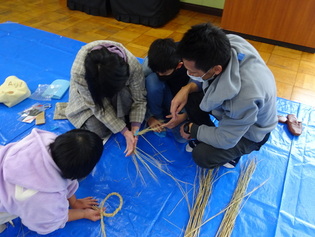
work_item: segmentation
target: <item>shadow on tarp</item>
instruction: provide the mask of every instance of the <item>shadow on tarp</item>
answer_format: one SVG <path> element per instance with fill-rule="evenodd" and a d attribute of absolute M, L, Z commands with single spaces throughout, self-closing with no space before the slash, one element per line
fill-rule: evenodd
<path fill-rule="evenodd" d="M 258 163 L 247 189 L 247 193 L 267 182 L 244 200 L 242 208 L 236 220 L 232 236 L 315 236 L 315 192 L 313 186 L 315 180 L 315 110 L 309 106 L 278 98 L 277 103 L 278 113 L 284 115 L 293 113 L 302 121 L 304 129 L 301 136 L 295 137 L 290 134 L 286 124 L 279 124 L 272 133 L 269 140 L 260 150 L 243 157 L 235 169 L 220 167 L 208 205 L 206 206 L 204 220 L 212 219 L 202 226 L 200 236 L 207 237 L 214 236 L 219 227 L 223 214 L 213 217 L 227 206 L 236 186 L 241 169 L 249 159 L 257 159 Z M 117 192 L 122 196 L 124 201 L 122 209 L 113 217 L 104 218 L 107 236 L 172 237 L 183 236 L 184 230 L 189 218 L 189 208 L 192 204 L 193 196 L 193 185 L 196 174 L 196 166 L 192 160 L 191 153 L 185 152 L 185 144 L 176 143 L 169 131 L 166 138 L 161 138 L 150 132 L 139 138 L 138 147 L 157 159 L 162 160 L 161 154 L 172 162 L 164 162 L 163 168 L 169 170 L 167 175 L 151 165 L 152 169 L 158 178 L 158 182 L 154 180 L 140 163 L 139 165 L 144 181 L 140 178 L 131 157 L 124 157 L 125 143 L 124 139 L 120 134 L 112 136 L 106 144 L 102 158 L 90 175 L 81 181 L 77 194 L 78 198 L 92 196 L 101 201 L 110 193 Z M 69 79 L 71 66 L 77 52 L 84 43 L 14 23 L 2 23 L 0 27 L 0 84 L 7 76 L 15 75 L 27 82 L 33 93 L 36 89 L 39 83 L 48 84 L 57 79 Z M 0 103 L 0 118 L 1 122 L 0 139 L 1 145 L 18 140 L 30 133 L 31 129 L 35 127 L 60 134 L 74 127 L 66 120 L 53 120 L 54 103 L 68 101 L 68 93 L 60 100 L 51 100 L 52 108 L 46 111 L 46 125 L 25 124 L 20 122 L 17 114 L 37 101 L 28 99 L 9 109 Z M 83 236 L 100 236 L 100 221 L 79 220 L 67 223 L 65 227 L 45 236 Z M 14 221 L 15 227 L 10 226 L 0 235 L 4 237 L 21 236 L 41 236 L 27 229 L 17 217 Z M 106 204 L 107 212 L 112 212 L 119 204 L 118 198 L 112 196 Z M 183 197 L 182 189 L 187 193 L 188 202 Z M 180 180 L 180 189 L 174 178 Z"/>

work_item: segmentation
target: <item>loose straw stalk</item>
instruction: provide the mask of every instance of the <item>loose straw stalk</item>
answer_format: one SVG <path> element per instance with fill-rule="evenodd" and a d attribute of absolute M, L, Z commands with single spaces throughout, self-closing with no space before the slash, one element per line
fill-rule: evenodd
<path fill-rule="evenodd" d="M 160 170 L 162 170 L 162 165 L 160 162 L 150 155 L 146 153 L 142 150 L 140 148 L 136 147 L 132 156 L 132 160 L 136 168 L 137 174 L 145 184 L 145 180 L 140 170 L 139 163 L 141 163 L 146 169 L 152 178 L 156 181 L 158 181 L 157 177 L 156 175 L 148 164 L 149 163 Z M 154 131 L 158 128 L 153 128 L 149 127 L 147 128 L 142 130 L 135 133 L 136 136 L 140 136 L 144 138 L 143 134 L 144 134 L 150 131 Z M 153 145 L 151 144 L 145 139 L 151 146 Z"/>
<path fill-rule="evenodd" d="M 159 170 L 159 171 L 173 179 L 178 186 L 182 193 L 186 195 L 184 191 L 179 183 L 184 183 L 183 181 L 176 179 L 171 173 L 169 169 L 168 171 L 167 165 L 163 164 L 157 160 L 152 156 L 146 153 L 142 150 L 140 148 L 136 148 L 135 152 L 134 153 L 132 161 L 133 161 L 136 167 L 137 171 L 137 172 L 143 180 L 144 182 L 144 179 L 141 173 L 140 168 L 137 162 L 138 159 L 140 162 L 146 169 L 152 178 L 157 182 L 158 182 L 158 178 L 156 174 L 154 172 L 149 165 L 150 164 L 152 165 Z"/>
<path fill-rule="evenodd" d="M 159 171 L 168 176 L 174 181 L 183 195 L 183 197 L 186 201 L 188 205 L 188 206 L 190 210 L 188 197 L 180 183 L 186 183 L 174 177 L 169 169 L 168 170 L 167 164 L 172 162 L 165 157 L 144 137 L 146 136 L 141 135 L 141 136 L 157 153 L 162 159 L 163 163 L 151 155 L 142 150 L 138 147 L 134 150 L 134 154 L 132 156 L 132 160 L 136 168 L 137 174 L 140 177 L 145 185 L 145 181 L 144 177 L 141 172 L 139 164 L 143 164 L 142 165 L 148 172 L 153 179 L 157 182 L 159 181 L 157 176 L 154 172 L 149 165 L 150 164 L 152 165 L 159 170 Z M 142 133 L 143 130 L 139 133 L 143 134 L 146 132 Z"/>
<path fill-rule="evenodd" d="M 234 192 L 231 200 L 230 203 L 227 208 L 220 226 L 216 235 L 218 237 L 227 237 L 231 236 L 233 229 L 235 224 L 236 218 L 240 210 L 241 204 L 244 197 L 246 196 L 245 193 L 252 175 L 256 168 L 256 160 L 252 159 L 247 166 L 244 171 L 241 172 L 237 185 L 237 186 Z"/>
<path fill-rule="evenodd" d="M 213 177 L 213 170 L 211 169 L 212 170 L 201 169 L 200 173 L 199 174 L 199 190 L 193 207 L 190 212 L 190 218 L 186 228 L 184 236 L 187 237 L 194 237 L 199 236 L 200 230 L 201 225 L 202 227 L 202 221 L 205 209 L 207 205 L 210 195 L 212 191 Z"/>

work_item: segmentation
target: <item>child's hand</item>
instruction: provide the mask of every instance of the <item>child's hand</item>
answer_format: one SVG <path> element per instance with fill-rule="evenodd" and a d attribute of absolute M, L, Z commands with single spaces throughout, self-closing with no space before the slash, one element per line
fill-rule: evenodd
<path fill-rule="evenodd" d="M 95 207 L 94 209 L 90 208 L 82 209 L 69 209 L 68 214 L 68 221 L 72 221 L 82 219 L 88 219 L 93 221 L 97 221 L 97 220 L 101 219 L 101 211 L 99 208 Z M 105 209 L 101 210 L 104 212 Z"/>
<path fill-rule="evenodd" d="M 85 209 L 84 212 L 84 218 L 87 219 L 94 221 L 100 220 L 101 218 L 101 210 L 99 209 L 94 210 L 92 209 Z"/>
<path fill-rule="evenodd" d="M 152 116 L 152 117 L 149 118 L 147 122 L 149 126 L 149 127 L 154 128 L 154 131 L 159 132 L 159 133 L 166 130 L 165 129 L 165 128 L 162 127 L 163 123 L 164 122 L 159 121 L 159 120 Z"/>
<path fill-rule="evenodd" d="M 83 209 L 92 208 L 94 206 L 98 206 L 98 203 L 96 199 L 93 199 L 93 197 L 85 197 L 87 198 L 80 199 L 76 199 L 76 200 L 72 205 L 71 207 L 74 209 Z"/>
<path fill-rule="evenodd" d="M 127 130 L 124 134 L 124 136 L 126 140 L 126 146 L 127 146 L 125 151 L 123 152 L 127 155 L 125 156 L 128 156 L 134 153 L 135 148 L 137 143 L 138 138 L 134 136 L 134 134 L 129 130 Z"/>
<path fill-rule="evenodd" d="M 183 114 L 178 114 L 175 119 L 174 117 L 173 119 L 172 115 L 167 115 L 166 118 L 171 118 L 171 120 L 167 123 L 163 124 L 163 128 L 164 127 L 171 129 L 175 127 L 186 120 L 188 116 L 187 115 L 186 113 L 181 113 Z"/>

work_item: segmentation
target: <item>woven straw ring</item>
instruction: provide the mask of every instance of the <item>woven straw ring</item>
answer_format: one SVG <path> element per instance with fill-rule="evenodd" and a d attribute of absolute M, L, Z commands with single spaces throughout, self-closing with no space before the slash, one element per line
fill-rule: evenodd
<path fill-rule="evenodd" d="M 102 208 L 104 205 L 104 204 L 108 199 L 110 197 L 114 195 L 118 197 L 120 202 L 119 205 L 114 212 L 110 213 L 103 212 L 102 215 L 106 217 L 112 217 L 116 215 L 121 209 L 123 204 L 123 200 L 121 195 L 119 193 L 115 192 L 108 194 L 104 200 L 102 201 L 101 206 Z"/>

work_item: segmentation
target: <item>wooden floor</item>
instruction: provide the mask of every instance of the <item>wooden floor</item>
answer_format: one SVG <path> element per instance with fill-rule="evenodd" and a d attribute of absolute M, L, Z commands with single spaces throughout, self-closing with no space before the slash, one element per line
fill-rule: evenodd
<path fill-rule="evenodd" d="M 172 37 L 175 41 L 179 41 L 184 33 L 193 25 L 204 22 L 211 22 L 220 26 L 221 18 L 216 16 L 185 10 L 181 10 L 176 17 L 161 28 L 153 28 L 140 25 L 120 22 L 111 17 L 102 17 L 94 16 L 78 11 L 69 10 L 66 5 L 66 0 L 15 0 L 13 1 L 2 1 L 0 7 L 0 22 L 11 21 L 81 41 L 88 42 L 101 39 L 113 40 L 123 43 L 136 57 L 145 57 L 149 46 L 155 39 L 160 38 Z M 313 106 L 315 106 L 315 54 L 308 53 L 277 46 L 253 41 L 250 41 L 260 53 L 267 64 L 274 74 L 276 79 L 278 96 L 290 100 L 299 102 Z"/>

